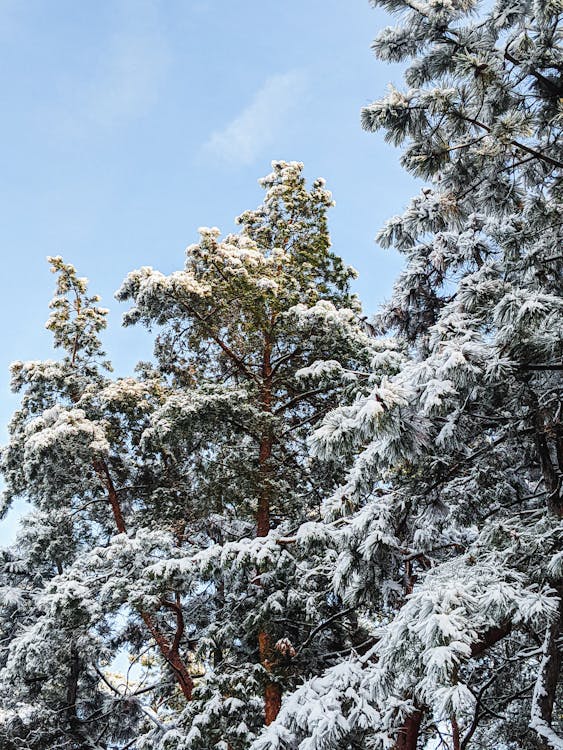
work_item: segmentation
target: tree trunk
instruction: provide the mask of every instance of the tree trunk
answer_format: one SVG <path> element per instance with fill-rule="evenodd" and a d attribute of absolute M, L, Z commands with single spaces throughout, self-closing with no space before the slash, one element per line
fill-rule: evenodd
<path fill-rule="evenodd" d="M 541 659 L 532 701 L 530 727 L 536 731 L 545 747 L 554 748 L 559 748 L 563 746 L 563 739 L 552 728 L 553 711 L 561 667 L 562 657 L 561 648 L 558 642 L 561 635 L 563 620 L 563 590 L 559 589 L 560 599 L 558 612 L 546 629 Z"/>
<path fill-rule="evenodd" d="M 268 433 L 263 435 L 260 443 L 259 456 L 259 491 L 256 520 L 256 532 L 258 537 L 268 536 L 270 528 L 270 502 L 271 496 L 269 460 L 271 456 L 273 440 L 271 434 Z"/>
<path fill-rule="evenodd" d="M 160 630 L 149 613 L 140 611 L 140 614 L 148 629 L 155 640 L 161 653 L 173 671 L 177 682 L 185 697 L 189 702 L 192 698 L 193 686 L 193 680 L 186 666 L 180 656 L 176 645 L 169 642 L 169 641 Z"/>
<path fill-rule="evenodd" d="M 393 750 L 416 750 L 417 746 L 419 732 L 423 714 L 421 710 L 417 710 L 409 716 L 400 730 L 395 744 Z"/>
<path fill-rule="evenodd" d="M 264 537 L 269 533 L 270 527 L 271 495 L 271 472 L 270 461 L 274 439 L 270 425 L 267 425 L 261 438 L 258 457 L 259 475 L 258 501 L 256 519 L 256 533 L 258 537 Z M 265 336 L 262 369 L 262 384 L 261 403 L 262 411 L 269 415 L 272 410 L 272 372 L 271 361 L 272 343 L 270 338 Z M 281 687 L 278 683 L 268 680 L 265 687 L 264 696 L 264 704 L 265 724 L 269 725 L 277 718 L 281 705 Z M 269 673 L 275 661 L 269 633 L 265 630 L 260 630 L 258 638 L 260 663 Z"/>
<path fill-rule="evenodd" d="M 178 607 L 177 618 L 177 628 L 172 645 L 155 622 L 151 614 L 140 610 L 139 614 L 153 637 L 162 655 L 173 671 L 177 682 L 187 701 L 192 700 L 193 680 L 186 665 L 181 658 L 178 651 L 179 643 L 184 627 L 184 623 L 181 611 Z M 103 487 L 105 487 L 116 527 L 119 533 L 128 534 L 117 491 L 112 479 L 107 462 L 103 459 L 96 459 L 91 463 Z M 78 336 L 75 341 L 72 356 L 72 364 L 74 365 L 77 351 L 78 341 Z M 79 399 L 79 394 L 71 394 L 71 399 L 75 404 Z"/>
<path fill-rule="evenodd" d="M 266 685 L 265 692 L 265 722 L 266 726 L 270 725 L 278 716 L 281 706 L 282 691 L 280 685 L 271 682 Z"/>
<path fill-rule="evenodd" d="M 563 517 L 562 480 L 561 471 L 563 464 L 563 430 L 559 417 L 555 424 L 551 424 L 551 418 L 542 408 L 537 394 L 530 388 L 532 405 L 535 410 L 534 422 L 536 447 L 547 496 L 546 500 L 548 512 L 559 518 Z M 555 439 L 555 444 L 551 443 L 551 438 Z"/>
<path fill-rule="evenodd" d="M 139 614 L 155 641 L 162 655 L 173 671 L 177 682 L 187 701 L 192 700 L 193 680 L 186 665 L 178 653 L 179 640 L 183 632 L 184 624 L 179 604 L 174 608 L 177 618 L 177 627 L 174 642 L 171 643 L 158 626 L 152 615 L 140 609 Z M 106 462 L 102 460 L 97 460 L 92 464 L 102 483 L 106 488 L 115 523 L 119 533 L 127 533 L 124 517 L 120 505 L 119 498 Z"/>
<path fill-rule="evenodd" d="M 452 744 L 453 750 L 460 750 L 460 744 L 461 740 L 459 726 L 455 715 L 451 717 L 452 735 Z"/>
<path fill-rule="evenodd" d="M 69 724 L 72 730 L 76 731 L 80 723 L 78 719 L 77 710 L 78 684 L 81 667 L 79 654 L 74 642 L 72 642 L 70 648 L 70 661 L 69 672 L 67 678 L 67 683 L 66 698 L 67 704 L 66 711 Z"/>
<path fill-rule="evenodd" d="M 399 731 L 393 750 L 416 750 L 419 732 L 423 714 L 421 710 L 415 710 L 407 719 Z M 413 572 L 413 566 L 411 561 L 406 561 L 403 585 L 404 593 L 405 598 L 413 592 L 415 580 Z M 405 523 L 406 519 L 404 519 L 403 524 Z"/>

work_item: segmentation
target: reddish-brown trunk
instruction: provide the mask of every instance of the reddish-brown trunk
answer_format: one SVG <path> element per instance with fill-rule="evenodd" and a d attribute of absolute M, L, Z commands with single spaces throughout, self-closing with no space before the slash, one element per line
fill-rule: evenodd
<path fill-rule="evenodd" d="M 162 655 L 174 672 L 179 686 L 187 700 L 192 700 L 193 680 L 187 668 L 178 653 L 179 642 L 184 630 L 184 622 L 179 602 L 176 606 L 177 624 L 176 633 L 172 645 L 160 630 L 149 613 L 140 610 L 140 615 L 154 639 Z M 93 462 L 93 467 L 108 495 L 108 499 L 118 533 L 127 533 L 125 521 L 120 505 L 118 494 L 114 484 L 106 460 L 96 458 Z M 74 365 L 77 350 L 78 338 L 74 342 L 72 361 Z M 72 401 L 76 403 L 79 399 L 77 394 L 71 394 Z"/>
<path fill-rule="evenodd" d="M 270 681 L 266 683 L 264 698 L 265 698 L 265 721 L 266 725 L 270 724 L 277 718 L 281 705 L 281 699 L 282 695 L 281 686 L 277 683 Z M 274 662 L 271 644 L 271 640 L 269 634 L 262 630 L 258 635 L 260 658 L 261 663 L 269 672 Z"/>
<path fill-rule="evenodd" d="M 452 740 L 453 750 L 460 750 L 460 744 L 461 742 L 459 726 L 456 717 L 452 716 L 451 722 L 452 730 Z"/>
<path fill-rule="evenodd" d="M 416 750 L 422 717 L 422 712 L 417 710 L 409 716 L 400 730 L 395 744 L 393 750 Z"/>
<path fill-rule="evenodd" d="M 270 425 L 267 424 L 261 437 L 258 457 L 259 475 L 258 499 L 256 519 L 257 535 L 259 537 L 267 535 L 270 529 L 270 507 L 271 503 L 270 464 L 273 442 L 273 436 Z M 268 415 L 272 413 L 272 369 L 271 362 L 272 342 L 267 335 L 264 344 L 262 367 L 262 387 L 260 397 L 262 412 Z"/>
<path fill-rule="evenodd" d="M 281 685 L 271 682 L 266 685 L 265 692 L 265 722 L 266 726 L 270 725 L 278 716 L 281 706 L 281 700 L 282 696 Z"/>
<path fill-rule="evenodd" d="M 151 634 L 155 640 L 160 651 L 173 670 L 179 686 L 188 701 L 192 699 L 193 685 L 193 680 L 180 656 L 175 645 L 171 645 L 169 641 L 160 630 L 149 613 L 144 612 L 140 612 L 142 618 Z"/>
<path fill-rule="evenodd" d="M 179 602 L 173 603 L 169 601 L 168 606 L 175 611 L 177 622 L 176 633 L 172 644 L 162 632 L 150 614 L 141 610 L 139 614 L 153 637 L 162 655 L 172 669 L 174 673 L 179 686 L 187 700 L 192 700 L 193 681 L 188 669 L 181 658 L 178 651 L 180 641 L 184 628 L 184 622 Z M 106 488 L 115 523 L 119 533 L 127 533 L 125 522 L 120 505 L 118 494 L 115 488 L 108 466 L 104 460 L 96 460 L 93 464 L 95 470 L 103 484 Z"/>
<path fill-rule="evenodd" d="M 126 527 L 123 515 L 121 509 L 118 496 L 106 462 L 102 460 L 96 460 L 93 464 L 96 472 L 101 481 L 106 488 L 108 493 L 108 498 L 113 515 L 115 523 L 119 533 L 126 533 Z"/>
<path fill-rule="evenodd" d="M 261 438 L 259 453 L 259 466 L 260 484 L 256 518 L 257 536 L 262 537 L 268 535 L 270 528 L 270 501 L 269 470 L 268 463 L 271 456 L 272 448 L 272 439 L 271 435 L 267 434 Z"/>
<path fill-rule="evenodd" d="M 256 519 L 256 532 L 258 537 L 267 536 L 270 530 L 271 495 L 270 475 L 270 460 L 274 441 L 271 429 L 268 424 L 261 438 L 258 457 L 259 471 L 259 489 Z M 270 338 L 265 337 L 262 370 L 262 382 L 261 405 L 263 412 L 270 414 L 272 410 L 272 373 L 271 360 L 272 344 Z M 280 685 L 272 681 L 267 681 L 264 694 L 265 724 L 269 725 L 275 720 L 280 710 L 282 693 Z M 270 671 L 274 663 L 270 636 L 267 631 L 261 630 L 258 635 L 260 662 L 265 669 Z"/>

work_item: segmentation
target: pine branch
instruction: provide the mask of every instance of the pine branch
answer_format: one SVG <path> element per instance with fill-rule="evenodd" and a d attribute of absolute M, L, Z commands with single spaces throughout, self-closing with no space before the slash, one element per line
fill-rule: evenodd
<path fill-rule="evenodd" d="M 355 611 L 355 607 L 351 607 L 336 613 L 321 623 L 313 629 L 305 641 L 301 645 L 298 650 L 299 655 L 311 642 L 316 635 L 327 627 L 333 622 Z"/>
<path fill-rule="evenodd" d="M 563 363 L 545 363 L 543 364 L 530 364 L 520 365 L 519 369 L 526 371 L 528 370 L 535 371 L 563 371 Z"/>
<path fill-rule="evenodd" d="M 509 634 L 512 629 L 511 623 L 506 623 L 499 626 L 492 627 L 482 636 L 480 641 L 473 643 L 471 647 L 471 655 L 473 658 L 480 657 L 485 651 L 493 646 Z"/>
<path fill-rule="evenodd" d="M 545 162 L 558 169 L 563 168 L 563 162 L 560 161 L 534 148 L 512 138 L 510 142 L 513 146 L 527 153 L 536 158 Z M 464 115 L 460 112 L 455 112 L 455 115 L 461 119 L 480 128 L 485 130 L 489 135 L 493 129 L 484 123 L 474 118 Z"/>
<path fill-rule="evenodd" d="M 210 337 L 233 362 L 239 370 L 248 379 L 258 383 L 256 375 L 249 370 L 241 358 L 223 341 L 219 335 L 209 324 L 206 316 L 202 316 L 197 310 L 189 305 L 184 301 L 174 299 L 176 303 L 180 305 L 186 312 L 196 318 L 203 326 Z"/>
<path fill-rule="evenodd" d="M 321 394 L 326 393 L 327 388 L 317 388 L 298 394 L 294 397 L 285 403 L 276 408 L 273 413 L 277 415 L 295 406 L 301 402 L 313 396 Z"/>
<path fill-rule="evenodd" d="M 174 728 L 175 724 L 164 725 L 153 712 L 149 711 L 140 701 L 136 701 L 139 708 L 163 733 Z M 124 696 L 119 689 L 114 685 L 110 681 L 98 668 L 96 665 L 93 665 L 94 670 L 107 687 L 122 700 L 128 699 L 132 696 Z"/>
<path fill-rule="evenodd" d="M 545 89 L 548 89 L 555 98 L 563 96 L 563 86 L 559 85 L 554 81 L 548 78 L 534 68 L 527 67 L 523 74 L 534 77 Z M 516 58 L 509 52 L 507 47 L 504 52 L 504 58 L 516 66 L 522 67 L 523 63 Z"/>
<path fill-rule="evenodd" d="M 272 364 L 272 375 L 275 375 L 280 368 L 282 364 L 290 360 L 294 357 L 301 355 L 303 351 L 302 347 L 298 346 L 291 351 L 275 360 Z"/>

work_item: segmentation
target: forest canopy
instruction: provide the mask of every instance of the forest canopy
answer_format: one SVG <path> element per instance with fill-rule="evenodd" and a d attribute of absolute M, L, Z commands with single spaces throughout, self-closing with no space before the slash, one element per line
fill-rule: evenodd
<path fill-rule="evenodd" d="M 361 125 L 401 150 L 402 167 L 425 183 L 419 193 L 379 231 L 378 244 L 398 250 L 404 262 L 390 298 L 369 321 L 350 285 L 356 274 L 332 248 L 327 218 L 334 201 L 322 178 L 308 184 L 302 162 L 274 160 L 271 173 L 260 180 L 263 202 L 241 214 L 231 235 L 203 226 L 179 269 L 167 275 L 148 266 L 129 272 L 115 296 L 128 306 L 123 323 L 146 327 L 154 342 L 154 357 L 126 377 L 116 377 L 101 344 L 109 313 L 74 267 L 59 256 L 48 258 L 57 283 L 47 324 L 59 357 L 12 364 L 12 388 L 20 397 L 1 456 L 4 514 L 18 497 L 32 504 L 16 540 L 0 556 L 0 747 L 7 750 L 354 750 L 563 749 L 561 656 L 563 611 L 563 294 L 563 171 L 563 7 L 558 0 L 374 0 L 394 18 L 372 43 L 378 60 L 404 64 L 404 84 L 362 110 Z"/>

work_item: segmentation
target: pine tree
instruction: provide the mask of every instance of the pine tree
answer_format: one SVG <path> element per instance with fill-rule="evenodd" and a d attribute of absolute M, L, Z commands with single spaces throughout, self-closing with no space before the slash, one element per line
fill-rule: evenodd
<path fill-rule="evenodd" d="M 340 599 L 325 595 L 328 582 L 322 574 L 315 581 L 299 580 L 308 566 L 282 539 L 301 523 L 317 520 L 321 494 L 334 480 L 330 466 L 309 460 L 306 439 L 309 429 L 337 402 L 336 397 L 358 365 L 364 370 L 371 358 L 371 341 L 361 326 L 358 302 L 347 289 L 354 272 L 331 252 L 325 214 L 333 199 L 320 179 L 307 191 L 300 163 L 273 162 L 273 172 L 261 181 L 267 195 L 258 210 L 244 212 L 237 220 L 242 230 L 219 241 L 218 229 L 200 229 L 201 242 L 188 248 L 185 270 L 165 277 L 147 267 L 129 274 L 117 296 L 134 302 L 125 322 L 160 326 L 155 346 L 159 371 L 169 379 L 176 393 L 150 437 L 182 453 L 177 460 L 180 473 L 189 478 L 194 524 L 204 526 L 207 540 L 216 546 L 204 550 L 202 575 L 211 591 L 202 630 L 208 634 L 201 642 L 200 658 L 213 667 L 213 679 L 206 681 L 182 721 L 188 732 L 187 748 L 206 748 L 225 740 L 231 748 L 246 747 L 263 718 L 268 725 L 278 714 L 283 684 L 293 685 L 303 672 L 319 670 L 323 655 L 309 637 L 322 618 L 334 617 L 334 625 L 322 634 L 332 649 L 338 641 Z M 197 434 L 209 430 L 200 444 L 186 446 L 186 420 L 192 420 L 193 396 L 224 404 L 219 423 L 208 405 L 197 414 Z M 187 584 L 193 586 L 193 574 L 182 560 L 160 567 L 163 580 L 188 575 Z M 193 523 L 181 529 L 182 537 L 193 536 Z M 178 520 L 184 525 L 187 512 L 181 508 Z"/>
<path fill-rule="evenodd" d="M 333 576 L 335 591 L 371 625 L 371 643 L 307 682 L 285 700 L 278 719 L 253 746 L 254 750 L 393 747 L 397 750 L 437 747 L 563 748 L 561 653 L 563 582 L 562 532 L 563 430 L 562 422 L 563 320 L 562 279 L 563 53 L 561 46 L 562 4 L 553 1 L 499 0 L 476 16 L 474 0 L 382 0 L 373 3 L 399 15 L 399 26 L 382 30 L 373 47 L 380 60 L 410 61 L 405 73 L 406 91 L 394 89 L 362 112 L 363 126 L 370 131 L 383 129 L 389 142 L 403 147 L 403 166 L 429 183 L 401 215 L 390 220 L 379 234 L 379 244 L 399 249 L 406 261 L 391 298 L 374 322 L 381 332 L 395 336 L 379 359 L 396 372 L 372 370 L 372 390 L 329 414 L 313 439 L 314 456 L 352 462 L 346 481 L 324 506 L 325 519 L 342 518 L 327 544 L 341 551 Z"/>
<path fill-rule="evenodd" d="M 331 593 L 327 573 L 332 555 L 319 540 L 319 502 L 324 488 L 335 484 L 339 464 L 308 459 L 307 432 L 331 409 L 372 358 L 372 339 L 364 332 L 349 282 L 355 273 L 331 252 L 325 215 L 333 200 L 320 179 L 308 191 L 298 163 L 275 162 L 273 173 L 264 179 L 264 205 L 239 217 L 240 232 L 219 240 L 217 230 L 200 230 L 201 242 L 188 248 L 185 269 L 166 276 L 147 268 L 129 274 L 117 296 L 134 302 L 124 320 L 158 326 L 154 364 L 140 364 L 135 377 L 114 378 L 99 341 L 107 316 L 74 268 L 57 257 L 50 260 L 58 282 L 48 326 L 63 354 L 61 360 L 13 364 L 13 387 L 23 400 L 10 425 L 10 442 L 2 452 L 2 469 L 6 482 L 5 509 L 15 497 L 24 497 L 35 506 L 13 548 L 4 552 L 1 672 L 3 710 L 0 716 L 0 744 L 7 748 L 175 748 L 247 748 L 261 726 L 276 717 L 283 686 L 293 687 L 305 675 L 322 672 L 327 652 L 352 645 L 356 628 L 340 598 Z M 134 662 L 122 678 L 113 674 L 128 653 Z"/>

